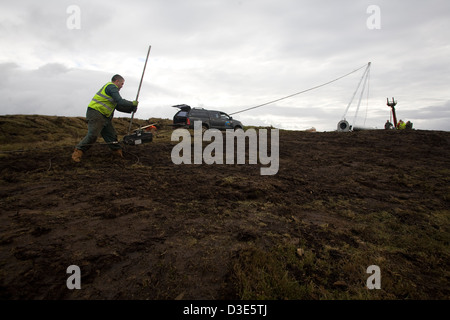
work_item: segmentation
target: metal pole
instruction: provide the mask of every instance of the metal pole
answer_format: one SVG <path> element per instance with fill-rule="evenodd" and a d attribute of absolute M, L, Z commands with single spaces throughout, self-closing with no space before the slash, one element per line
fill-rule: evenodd
<path fill-rule="evenodd" d="M 137 93 L 136 97 L 136 101 L 138 101 L 138 99 L 144 76 L 147 63 L 151 48 L 151 44 L 148 49 L 148 51 L 144 66 L 144 67 L 141 78 Z M 131 129 L 134 116 L 135 112 L 132 112 L 132 116 L 131 116 L 129 128 L 128 130 L 128 134 L 130 134 Z"/>

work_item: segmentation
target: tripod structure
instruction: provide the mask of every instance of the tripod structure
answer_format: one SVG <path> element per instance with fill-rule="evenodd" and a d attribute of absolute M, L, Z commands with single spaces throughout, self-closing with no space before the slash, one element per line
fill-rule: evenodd
<path fill-rule="evenodd" d="M 342 120 L 338 123 L 337 130 L 340 132 L 346 132 L 351 131 L 354 127 L 354 126 L 360 106 L 363 95 L 365 90 L 366 84 L 369 78 L 370 74 L 370 72 L 371 62 L 369 62 L 366 68 L 350 101 L 342 117 Z M 364 79 L 364 81 L 360 95 L 359 101 L 357 107 L 354 117 L 352 126 L 350 125 L 346 119 L 346 116 L 349 109 L 363 81 Z"/>

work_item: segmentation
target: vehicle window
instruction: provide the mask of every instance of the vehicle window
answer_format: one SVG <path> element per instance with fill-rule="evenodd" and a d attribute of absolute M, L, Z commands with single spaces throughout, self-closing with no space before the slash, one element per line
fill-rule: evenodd
<path fill-rule="evenodd" d="M 212 119 L 219 119 L 220 117 L 220 116 L 219 112 L 210 112 L 210 115 Z"/>
<path fill-rule="evenodd" d="M 199 117 L 208 117 L 208 115 L 207 111 L 201 110 L 192 110 L 190 114 L 190 116 Z"/>
<path fill-rule="evenodd" d="M 222 113 L 220 115 L 221 119 L 228 120 L 230 119 L 230 116 L 226 115 L 228 114 Z"/>
<path fill-rule="evenodd" d="M 177 116 L 184 117 L 185 117 L 189 114 L 188 113 L 187 111 L 182 111 L 178 112 Z"/>

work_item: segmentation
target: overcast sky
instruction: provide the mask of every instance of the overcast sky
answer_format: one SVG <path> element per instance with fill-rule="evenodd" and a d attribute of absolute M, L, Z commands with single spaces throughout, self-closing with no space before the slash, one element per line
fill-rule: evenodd
<path fill-rule="evenodd" d="M 357 88 L 368 62 L 372 63 L 355 125 L 382 128 L 390 116 L 390 109 L 386 104 L 386 98 L 396 97 L 397 118 L 412 121 L 417 129 L 450 131 L 450 1 L 446 0 L 338 0 L 127 0 L 91 1 L 77 0 L 47 1 L 16 0 L 2 2 L 0 13 L 0 73 L 2 77 L 0 114 L 34 114 L 68 116 L 84 116 L 89 102 L 95 93 L 117 72 L 127 79 L 121 91 L 122 98 L 135 100 L 148 46 L 152 46 L 139 99 L 139 109 L 135 117 L 145 119 L 151 117 L 172 118 L 176 110 L 170 106 L 178 104 L 215 109 L 230 113 L 253 107 L 330 81 L 359 68 L 359 71 L 329 85 L 271 104 L 234 115 L 246 125 L 269 125 L 285 129 L 306 129 L 314 126 L 319 132 L 335 130 Z M 361 92 L 361 86 L 345 116 L 353 124 Z M 115 117 L 131 117 L 117 111 Z"/>

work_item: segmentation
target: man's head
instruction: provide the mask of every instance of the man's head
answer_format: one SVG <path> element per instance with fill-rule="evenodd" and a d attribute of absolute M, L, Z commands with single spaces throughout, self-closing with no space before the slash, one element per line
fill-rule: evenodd
<path fill-rule="evenodd" d="M 111 82 L 112 82 L 117 86 L 119 90 L 123 87 L 125 81 L 123 77 L 117 74 L 112 77 Z"/>

